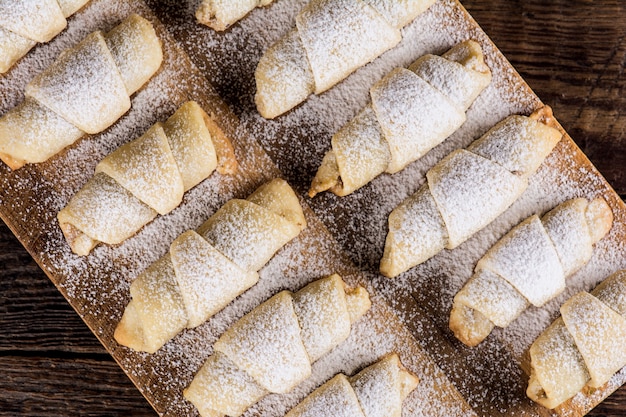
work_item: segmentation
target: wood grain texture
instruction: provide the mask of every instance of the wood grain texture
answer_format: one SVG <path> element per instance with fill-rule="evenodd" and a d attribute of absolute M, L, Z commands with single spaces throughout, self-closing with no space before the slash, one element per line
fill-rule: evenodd
<path fill-rule="evenodd" d="M 544 102 L 552 106 L 560 122 L 622 197 L 626 197 L 626 137 L 626 119 L 623 89 L 626 79 L 623 74 L 626 63 L 626 7 L 619 1 L 560 0 L 550 1 L 531 0 L 526 1 L 466 0 L 463 4 Z M 0 224 L 0 366 L 4 374 L 0 381 L 0 416 L 49 416 L 70 415 L 109 416 L 113 415 L 152 416 L 157 415 L 18 241 L 4 224 Z M 626 416 L 626 387 L 622 387 L 588 415 L 593 416 Z"/>
<path fill-rule="evenodd" d="M 626 79 L 624 75 L 626 57 L 626 5 L 620 0 L 588 1 L 534 1 L 466 0 L 462 2 L 469 12 L 543 101 L 551 106 L 562 125 L 622 198 L 626 197 Z M 626 416 L 626 386 L 623 386 L 593 410 L 589 416 Z"/>
<path fill-rule="evenodd" d="M 0 416 L 52 416 L 77 415 L 100 416 L 122 415 L 135 416 L 155 416 L 155 412 L 79 317 L 6 226 L 0 223 L 0 367 L 4 376 L 0 379 Z"/>
<path fill-rule="evenodd" d="M 626 195 L 626 112 L 626 78 L 624 74 L 626 61 L 626 4 L 618 0 L 592 1 L 510 1 L 469 0 L 461 2 L 542 100 L 552 107 L 559 121 L 594 164 L 603 174 L 619 194 Z"/>

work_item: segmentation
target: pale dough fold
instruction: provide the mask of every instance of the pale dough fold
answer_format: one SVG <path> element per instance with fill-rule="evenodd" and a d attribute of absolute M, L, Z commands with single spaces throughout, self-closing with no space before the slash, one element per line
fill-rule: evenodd
<path fill-rule="evenodd" d="M 583 198 L 577 198 L 565 201 L 541 217 L 534 215 L 521 222 L 498 241 L 477 263 L 474 274 L 455 297 L 450 317 L 450 328 L 458 339 L 470 346 L 475 346 L 488 336 L 494 326 L 506 327 L 531 305 L 540 307 L 558 295 L 565 289 L 566 279 L 588 263 L 593 253 L 593 245 L 607 234 L 613 224 L 613 213 L 604 199 L 600 197 L 590 202 Z"/>
<path fill-rule="evenodd" d="M 509 207 L 523 192 L 527 186 L 527 182 L 495 163 L 464 149 L 455 150 L 427 172 L 426 176 L 429 190 L 434 199 L 446 227 L 448 237 L 446 248 L 453 249 L 461 244 L 492 221 Z"/>
<path fill-rule="evenodd" d="M 315 390 L 285 416 L 288 417 L 313 417 L 329 415 L 336 417 L 365 417 L 358 399 L 347 377 L 343 374 L 339 374 Z"/>
<path fill-rule="evenodd" d="M 342 374 L 337 375 L 314 391 L 288 413 L 286 417 L 314 417 L 331 415 L 335 416 L 356 417 L 400 417 L 402 413 L 402 401 L 417 387 L 418 379 L 403 367 L 397 354 L 393 353 L 385 357 L 378 362 L 364 369 L 354 376 L 349 378 Z"/>
<path fill-rule="evenodd" d="M 212 28 L 217 31 L 223 31 L 244 17 L 250 12 L 257 7 L 262 7 L 270 4 L 275 0 L 202 0 L 196 12 L 195 16 L 199 22 Z"/>
<path fill-rule="evenodd" d="M 232 173 L 236 167 L 232 146 L 222 138 L 218 140 L 212 132 L 215 128 L 204 111 L 195 101 L 185 102 L 166 122 L 155 124 L 140 137 L 123 145 L 104 158 L 96 167 L 95 174 L 82 189 L 77 192 L 57 216 L 61 228 L 73 251 L 80 255 L 86 255 L 100 242 L 113 245 L 118 244 L 132 236 L 158 214 L 167 214 L 182 202 L 183 194 L 209 176 L 216 168 L 222 173 Z M 231 162 L 220 164 L 220 159 L 229 159 Z"/>
<path fill-rule="evenodd" d="M 25 55 L 37 44 L 48 42 L 64 30 L 67 26 L 67 18 L 84 6 L 90 0 L 0 0 L 0 74 L 7 72 L 17 61 Z"/>
<path fill-rule="evenodd" d="M 57 0 L 60 6 L 64 16 L 67 18 L 68 17 L 75 13 L 83 7 L 89 0 Z"/>
<path fill-rule="evenodd" d="M 319 94 L 327 90 L 361 67 L 397 45 L 402 38 L 400 29 L 432 5 L 434 0 L 399 1 L 395 0 L 311 0 L 297 16 L 295 29 L 268 49 L 262 57 L 255 73 L 257 89 L 255 99 L 257 108 L 262 116 L 270 119 L 281 115 L 305 100 L 312 93 Z"/>
<path fill-rule="evenodd" d="M 221 309 L 240 294 L 240 288 L 249 288 L 258 282 L 258 274 L 254 271 L 244 269 L 228 258 L 194 231 L 188 231 L 171 243 L 170 254 L 176 276 L 176 280 L 188 314 L 188 327 L 196 327 L 204 322 L 209 317 Z M 236 276 L 238 285 L 233 285 L 232 281 L 218 278 Z M 214 279 L 207 279 L 207 277 L 214 277 Z"/>
<path fill-rule="evenodd" d="M 311 364 L 300 334 L 300 326 L 295 311 L 291 292 L 283 291 L 263 303 L 241 319 L 224 333 L 214 345 L 214 350 L 227 356 L 238 368 L 243 370 L 269 392 L 280 393 L 285 393 L 310 376 L 311 372 Z"/>
<path fill-rule="evenodd" d="M 126 19 L 125 23 L 115 27 L 105 35 L 105 40 L 114 60 L 129 95 L 139 90 L 154 74 L 160 66 L 163 58 L 160 42 L 154 31 L 150 22 L 134 13 Z"/>
<path fill-rule="evenodd" d="M 350 314 L 345 293 L 344 283 L 338 275 L 333 275 L 327 279 L 315 281 L 293 295 L 294 310 L 299 318 L 301 339 L 312 362 L 316 361 L 327 352 L 347 338 L 350 332 L 351 323 L 355 320 Z M 348 313 L 337 315 L 337 311 Z"/>
<path fill-rule="evenodd" d="M 561 306 L 561 316 L 538 337 L 530 348 L 531 372 L 527 393 L 531 399 L 548 408 L 554 408 L 580 392 L 584 387 L 597 388 L 603 386 L 618 371 L 626 365 L 626 317 L 626 271 L 622 270 L 610 276 L 590 293 L 582 292 L 575 295 Z"/>
<path fill-rule="evenodd" d="M 37 43 L 36 41 L 23 37 L 15 33 L 1 27 L 0 28 L 0 74 L 7 72 L 18 60 L 29 52 Z"/>
<path fill-rule="evenodd" d="M 113 179 L 125 189 L 129 191 L 141 201 L 162 215 L 169 212 L 179 205 L 184 193 L 182 177 L 173 155 L 166 135 L 160 123 L 153 126 L 139 138 L 121 146 L 102 160 L 96 167 L 96 173 L 104 173 Z M 216 164 L 216 158 L 213 152 L 213 158 L 207 161 L 215 170 Z M 156 171 L 160 175 L 155 175 Z"/>
<path fill-rule="evenodd" d="M 150 22 L 134 13 L 108 33 L 94 32 L 78 44 L 60 54 L 56 61 L 31 81 L 26 88 L 24 102 L 0 117 L 0 157 L 11 169 L 17 169 L 27 163 L 42 163 L 86 134 L 93 134 L 101 132 L 117 121 L 131 107 L 130 96 L 151 78 L 161 65 L 162 57 L 161 44 Z M 79 3 L 67 3 L 67 9 L 74 9 Z M 0 41 L 6 34 L 0 26 Z"/>
<path fill-rule="evenodd" d="M 229 416 L 238 417 L 267 393 L 286 393 L 310 376 L 312 363 L 319 357 L 325 354 L 347 338 L 349 334 L 350 325 L 360 318 L 370 308 L 369 295 L 360 287 L 355 290 L 347 289 L 339 275 L 332 275 L 313 283 L 294 294 L 288 291 L 282 291 L 254 309 L 228 329 L 214 345 L 214 354 L 206 361 L 184 393 L 185 398 L 195 405 L 203 417 Z M 319 335 L 320 341 L 314 339 Z"/>
<path fill-rule="evenodd" d="M 467 148 L 454 151 L 427 172 L 427 182 L 421 188 L 392 211 L 389 218 L 389 229 L 379 270 L 384 276 L 393 277 L 429 259 L 445 248 L 454 249 L 490 223 L 512 205 L 528 186 L 528 177 L 532 175 L 562 137 L 562 133 L 557 129 L 547 125 L 551 123 L 551 110 L 545 106 L 529 117 L 521 116 L 511 116 L 498 124 Z"/>
<path fill-rule="evenodd" d="M 93 32 L 69 52 L 62 53 L 53 65 L 33 79 L 26 87 L 26 95 L 54 112 L 86 133 L 92 134 L 102 131 L 125 113 L 130 107 L 130 99 L 111 53 L 101 32 Z M 89 78 L 78 74 L 92 74 Z M 69 84 L 66 80 L 72 80 Z"/>
<path fill-rule="evenodd" d="M 298 198 L 285 180 L 276 179 L 261 186 L 246 200 L 230 200 L 195 231 L 187 231 L 173 241 L 167 254 L 135 279 L 131 285 L 131 299 L 115 332 L 115 338 L 120 344 L 139 351 L 154 353 L 183 329 L 197 327 L 226 306 L 239 295 L 257 283 L 259 279 L 258 272 L 277 251 L 300 233 L 306 223 Z"/>
<path fill-rule="evenodd" d="M 59 4 L 56 0 L 2 0 L 0 3 L 0 27 L 27 39 L 30 39 L 41 43 L 49 41 L 67 26 L 67 22 Z"/>
<path fill-rule="evenodd" d="M 199 234 L 218 247 L 220 251 L 243 267 L 253 270 L 258 270 L 265 265 L 277 250 L 284 245 L 286 239 L 298 234 L 302 224 L 301 220 L 293 221 L 274 211 L 261 205 L 245 200 L 235 199 L 228 202 L 198 229 Z M 246 239 L 234 239 L 231 230 L 233 224 L 246 231 Z"/>
<path fill-rule="evenodd" d="M 382 173 L 396 173 L 420 158 L 455 132 L 466 120 L 465 113 L 477 97 L 490 84 L 491 72 L 485 64 L 480 44 L 469 40 L 456 45 L 442 56 L 426 55 L 415 61 L 408 69 L 397 67 L 370 89 L 371 102 L 354 118 L 335 134 L 331 140 L 331 150 L 327 152 L 309 190 L 309 196 L 328 190 L 340 196 L 349 194 L 366 184 Z"/>

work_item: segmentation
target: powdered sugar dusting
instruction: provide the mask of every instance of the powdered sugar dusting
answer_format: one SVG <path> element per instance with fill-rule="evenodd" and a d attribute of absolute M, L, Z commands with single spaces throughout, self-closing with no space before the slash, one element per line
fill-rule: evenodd
<path fill-rule="evenodd" d="M 82 130 L 91 133 L 101 132 L 130 108 L 130 103 L 123 80 L 101 33 L 95 32 L 87 37 L 70 53 L 63 53 L 55 63 L 35 78 L 26 88 L 26 95 L 33 98 Z"/>
<path fill-rule="evenodd" d="M 326 0 L 316 0 L 308 4 L 298 15 L 296 19 L 296 25 L 304 46 L 315 80 L 316 93 L 325 91 L 344 78 L 362 65 L 374 59 L 382 53 L 396 45 L 401 39 L 400 30 L 391 24 L 374 9 L 362 2 L 343 2 L 339 3 Z"/>
<path fill-rule="evenodd" d="M 396 311 L 435 361 L 474 407 L 482 414 L 502 413 L 519 415 L 536 413 L 536 407 L 526 398 L 523 373 L 520 366 L 525 351 L 535 338 L 558 314 L 558 307 L 566 298 L 562 295 L 541 308 L 530 308 L 507 329 L 496 329 L 485 343 L 473 350 L 454 344 L 449 347 L 448 319 L 453 297 L 472 274 L 476 261 L 513 226 L 533 214 L 541 214 L 570 198 L 608 196 L 616 218 L 625 216 L 623 205 L 569 139 L 562 141 L 530 180 L 527 190 L 507 211 L 482 231 L 454 250 L 446 250 L 422 265 L 391 281 L 378 276 L 377 272 L 387 230 L 387 218 L 392 209 L 423 185 L 425 172 L 454 149 L 465 147 L 509 114 L 529 114 L 542 104 L 486 36 L 453 0 L 438 1 L 426 12 L 402 30 L 404 41 L 323 94 L 311 97 L 302 105 L 272 121 L 266 121 L 257 114 L 254 105 L 254 69 L 262 51 L 291 29 L 303 1 L 281 0 L 269 8 L 253 12 L 228 33 L 218 35 L 209 31 L 197 30 L 185 21 L 185 12 L 180 12 L 165 24 L 182 40 L 181 44 L 231 106 L 246 127 L 258 140 L 297 190 L 303 192 L 307 189 L 324 155 L 330 147 L 330 138 L 368 103 L 370 87 L 395 67 L 406 66 L 424 53 L 441 54 L 461 40 L 475 39 L 481 44 L 487 64 L 493 72 L 493 80 L 468 110 L 466 123 L 446 141 L 397 174 L 380 176 L 367 186 L 346 197 L 323 194 L 307 201 L 352 261 L 371 276 L 372 285 Z M 569 279 L 566 295 L 587 287 L 624 265 L 626 249 L 619 239 L 626 231 L 619 219 L 608 236 L 597 244 L 589 264 Z M 403 312 L 403 300 L 413 297 L 420 306 L 420 314 Z"/>
<path fill-rule="evenodd" d="M 133 11 L 153 20 L 164 47 L 164 63 L 158 74 L 131 99 L 132 109 L 104 133 L 86 137 L 47 162 L 12 172 L 0 165 L 0 213 L 157 410 L 164 415 L 196 415 L 195 408 L 183 400 L 181 392 L 213 350 L 214 341 L 235 321 L 281 289 L 297 290 L 310 281 L 338 271 L 350 285 L 363 283 L 373 296 L 374 305 L 368 314 L 354 325 L 349 339 L 314 364 L 312 377 L 288 394 L 267 396 L 245 415 L 282 415 L 314 389 L 340 371 L 350 376 L 393 350 L 421 382 L 404 403 L 403 415 L 442 415 L 461 416 L 478 414 L 537 415 L 540 410 L 525 397 L 524 354 L 536 336 L 558 315 L 558 307 L 572 294 L 591 287 L 617 269 L 626 268 L 626 208 L 569 139 L 562 141 L 530 180 L 528 189 L 501 217 L 456 249 L 445 251 L 392 281 L 377 274 L 390 211 L 423 184 L 425 172 L 453 150 L 466 146 L 510 113 L 528 114 L 541 103 L 455 0 L 440 0 L 401 31 L 404 41 L 327 92 L 309 98 L 304 104 L 271 122 L 259 117 L 254 104 L 254 69 L 263 51 L 295 25 L 295 17 L 307 0 L 281 0 L 255 10 L 223 34 L 197 24 L 193 15 L 198 1 L 149 1 L 178 42 L 178 46 L 140 0 L 118 1 L 94 0 L 69 20 L 69 27 L 51 43 L 37 46 L 0 80 L 0 112 L 4 113 L 22 100 L 25 85 L 65 50 L 95 30 L 109 30 Z M 303 197 L 335 132 L 369 102 L 369 87 L 397 66 L 406 66 L 425 53 L 441 54 L 459 41 L 471 38 L 480 42 L 494 79 L 468 110 L 466 123 L 450 138 L 404 170 L 394 175 L 383 175 L 348 197 L 321 195 L 312 200 L 301 197 L 309 227 L 277 253 L 260 272 L 260 282 L 203 325 L 182 332 L 155 355 L 141 354 L 116 346 L 111 334 L 128 302 L 130 281 L 167 251 L 170 242 L 187 229 L 195 229 L 230 198 L 244 198 L 266 180 L 282 175 Z M 97 162 L 120 145 L 141 135 L 156 121 L 166 119 L 184 100 L 195 99 L 215 118 L 233 141 L 241 170 L 234 176 L 215 174 L 184 195 L 183 203 L 169 214 L 157 218 L 120 246 L 98 246 L 88 258 L 75 257 L 66 245 L 54 215 L 91 176 Z M 531 307 L 507 329 L 498 329 L 480 346 L 472 350 L 459 345 L 446 327 L 453 297 L 472 274 L 476 261 L 514 225 L 532 214 L 541 213 L 573 197 L 593 198 L 603 195 L 613 210 L 616 221 L 608 236 L 596 245 L 591 262 L 571 277 L 564 293 L 541 308 Z M 590 408 L 626 379 L 624 370 L 612 378 L 608 390 L 574 397 L 572 404 Z M 182 49 L 189 53 L 200 72 L 193 70 Z M 200 75 L 205 75 L 216 88 L 212 89 Z"/>

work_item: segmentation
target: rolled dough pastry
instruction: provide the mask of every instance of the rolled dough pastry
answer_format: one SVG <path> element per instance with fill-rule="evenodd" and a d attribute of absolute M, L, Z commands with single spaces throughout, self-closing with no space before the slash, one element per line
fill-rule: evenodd
<path fill-rule="evenodd" d="M 47 43 L 67 27 L 67 18 L 84 6 L 90 0 L 0 0 L 0 74 L 6 72 L 22 57 L 38 43 Z"/>
<path fill-rule="evenodd" d="M 96 167 L 95 174 L 57 215 L 60 226 L 73 251 L 80 255 L 87 255 L 100 242 L 108 244 L 119 244 L 130 237 L 159 214 L 167 214 L 181 203 L 184 192 L 192 188 L 211 174 L 216 168 L 223 173 L 232 173 L 236 165 L 233 150 L 228 141 L 217 137 L 223 135 L 216 125 L 196 102 L 185 102 L 165 123 L 157 123 L 139 138 L 123 145 L 103 159 Z M 229 160 L 220 164 L 220 158 Z"/>
<path fill-rule="evenodd" d="M 287 393 L 311 375 L 311 363 L 328 352 L 348 337 L 351 325 L 370 308 L 369 296 L 363 288 L 347 289 L 341 277 L 335 274 L 311 284 L 294 294 L 288 291 L 280 292 L 250 312 L 226 331 L 214 345 L 214 354 L 207 360 L 184 393 L 185 398 L 194 404 L 202 416 L 239 416 L 268 393 Z"/>
<path fill-rule="evenodd" d="M 364 369 L 353 377 L 347 377 L 340 373 L 318 388 L 288 413 L 285 417 L 316 417 L 320 416 L 357 417 L 402 417 L 402 402 L 416 387 L 419 380 L 402 366 L 398 356 L 394 353 L 387 356 L 376 363 Z"/>
<path fill-rule="evenodd" d="M 27 163 L 43 162 L 73 143 L 86 133 L 93 134 L 103 131 L 120 118 L 131 107 L 130 96 L 149 80 L 162 64 L 161 44 L 150 22 L 134 13 L 107 34 L 98 31 L 91 34 L 74 47 L 61 53 L 55 62 L 37 76 L 27 85 L 23 102 L 0 118 L 0 159 L 13 169 L 17 169 Z"/>
<path fill-rule="evenodd" d="M 240 20 L 256 7 L 262 7 L 270 4 L 275 0 L 202 0 L 196 12 L 196 17 L 199 22 L 212 28 L 217 31 L 223 31 L 233 24 Z"/>
<path fill-rule="evenodd" d="M 296 27 L 268 49 L 262 57 L 255 73 L 257 90 L 255 98 L 258 111 L 265 118 L 274 118 L 286 112 L 305 100 L 312 93 L 320 94 L 335 85 L 356 70 L 398 44 L 402 38 L 400 29 L 432 5 L 435 0 L 312 0 L 296 17 Z"/>
<path fill-rule="evenodd" d="M 466 120 L 465 112 L 491 80 L 491 72 L 484 62 L 482 51 L 479 44 L 470 40 L 456 45 L 442 56 L 426 55 L 418 59 L 407 69 L 397 68 L 370 89 L 371 103 L 331 138 L 332 149 L 326 154 L 308 193 L 312 197 L 319 192 L 330 190 L 337 195 L 344 196 L 363 186 L 383 172 L 395 173 L 421 157 L 444 140 L 461 126 Z"/>
<path fill-rule="evenodd" d="M 281 247 L 298 235 L 307 224 L 297 197 L 289 185 L 284 180 L 276 179 L 262 186 L 245 200 L 234 199 L 228 202 L 221 208 L 196 231 L 186 231 L 171 244 L 169 253 L 151 266 L 132 283 L 130 291 L 132 297 L 115 332 L 115 337 L 119 344 L 141 351 L 155 352 L 183 329 L 196 327 L 222 309 L 239 295 L 257 283 L 259 278 L 257 273 Z"/>
<path fill-rule="evenodd" d="M 626 365 L 626 317 L 626 270 L 621 270 L 610 276 L 590 293 L 584 292 L 576 294 L 561 306 L 561 317 L 551 324 L 535 341 L 530 348 L 531 372 L 527 393 L 528 397 L 551 410 L 575 395 L 587 386 L 593 389 L 603 386 L 618 371 Z"/>
<path fill-rule="evenodd" d="M 457 338 L 467 345 L 474 346 L 486 338 L 494 326 L 506 327 L 531 305 L 539 307 L 555 297 L 565 289 L 565 279 L 583 267 L 591 259 L 594 244 L 608 233 L 613 223 L 613 213 L 603 197 L 589 202 L 583 198 L 576 198 L 560 204 L 541 218 L 535 214 L 519 224 L 497 242 L 477 263 L 475 273 L 455 297 L 450 319 L 450 327 Z"/>
<path fill-rule="evenodd" d="M 511 116 L 499 123 L 467 148 L 454 151 L 427 172 L 427 182 L 417 192 L 410 196 L 391 212 L 389 219 L 389 228 L 380 270 L 383 275 L 393 277 L 427 260 L 445 248 L 454 249 L 494 220 L 514 203 L 528 186 L 528 180 L 562 137 L 561 131 L 549 125 L 553 123 L 550 108 L 544 107 L 529 117 L 521 116 Z"/>

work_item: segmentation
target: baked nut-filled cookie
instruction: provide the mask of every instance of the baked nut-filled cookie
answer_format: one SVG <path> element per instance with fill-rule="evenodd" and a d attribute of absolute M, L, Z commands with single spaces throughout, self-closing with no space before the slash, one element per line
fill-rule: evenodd
<path fill-rule="evenodd" d="M 255 98 L 258 111 L 265 118 L 272 119 L 286 112 L 306 100 L 311 93 L 320 94 L 341 81 L 357 69 L 373 60 L 386 51 L 396 46 L 402 39 L 401 29 L 433 4 L 435 0 L 311 0 L 296 18 L 296 27 L 270 47 L 261 58 L 255 73 L 257 91 Z"/>
<path fill-rule="evenodd" d="M 114 123 L 131 108 L 130 96 L 145 84 L 159 69 L 163 58 L 161 44 L 151 23 L 139 15 L 134 14 L 107 33 L 97 31 L 89 35 L 77 45 L 61 53 L 55 62 L 37 76 L 26 86 L 25 100 L 0 118 L 0 159 L 12 169 L 17 169 L 28 163 L 37 163 L 45 161 L 86 134 L 95 134 L 103 131 Z"/>
<path fill-rule="evenodd" d="M 57 216 L 61 228 L 72 250 L 79 255 L 87 255 L 100 242 L 112 245 L 118 244 L 132 236 L 159 214 L 167 214 L 181 203 L 184 193 L 198 184 L 216 170 L 222 173 L 233 173 L 237 167 L 232 146 L 216 124 L 195 101 L 185 102 L 165 123 L 156 123 L 140 137 L 118 148 L 98 163 L 94 175 L 72 198 Z"/>
<path fill-rule="evenodd" d="M 598 388 L 604 385 L 618 371 L 626 365 L 626 305 L 626 270 L 621 270 L 612 275 L 595 288 L 591 293 L 581 292 L 573 296 L 560 307 L 561 316 L 548 327 L 535 341 L 530 348 L 531 372 L 527 393 L 531 399 L 548 408 L 552 409 L 572 397 L 586 387 Z"/>
<path fill-rule="evenodd" d="M 417 160 L 442 142 L 466 121 L 466 111 L 491 80 L 491 72 L 485 63 L 480 45 L 473 41 L 465 41 L 455 46 L 441 56 L 425 55 L 414 62 L 408 69 L 398 67 L 370 89 L 371 103 L 334 135 L 331 141 L 332 149 L 326 154 L 309 190 L 309 196 L 328 190 L 340 196 L 345 196 L 366 184 L 383 172 L 395 173 Z"/>
<path fill-rule="evenodd" d="M 268 393 L 286 393 L 310 376 L 312 363 L 349 337 L 352 324 L 365 314 L 370 307 L 369 295 L 361 286 L 350 290 L 339 276 L 335 274 L 312 283 L 295 293 L 282 291 L 257 307 L 229 328 L 214 344 L 214 353 L 204 364 L 184 393 L 185 398 L 194 404 L 203 417 L 229 416 L 234 417 L 239 416 Z"/>
<path fill-rule="evenodd" d="M 597 198 L 590 202 L 583 198 L 576 198 L 562 203 L 541 217 L 533 215 L 515 227 L 495 244 L 477 263 L 475 273 L 455 297 L 450 319 L 450 327 L 457 338 L 467 345 L 475 346 L 487 337 L 494 326 L 506 327 L 531 305 L 540 307 L 561 293 L 565 288 L 567 278 L 588 263 L 593 253 L 593 246 L 609 232 L 613 221 L 612 211 L 603 198 Z"/>
<path fill-rule="evenodd" d="M 379 270 L 384 276 L 393 277 L 431 258 L 444 249 L 454 249 L 490 223 L 511 206 L 528 187 L 528 179 L 538 168 L 562 137 L 562 132 L 549 125 L 553 122 L 551 110 L 545 106 L 529 117 L 514 115 L 503 120 L 467 148 L 454 151 L 428 171 L 426 183 L 394 209 L 389 217 L 389 229 Z"/>
<path fill-rule="evenodd" d="M 115 337 L 118 343 L 138 351 L 155 352 L 183 329 L 196 327 L 222 309 L 242 293 L 257 283 L 259 279 L 258 271 L 270 260 L 278 250 L 295 237 L 306 227 L 306 221 L 297 197 L 291 188 L 284 180 L 276 179 L 263 185 L 245 200 L 235 199 L 229 201 L 195 231 L 191 230 L 184 233 L 172 242 L 169 253 L 153 264 L 133 281 L 130 290 L 132 299 L 126 308 L 123 316 L 115 331 Z"/>

